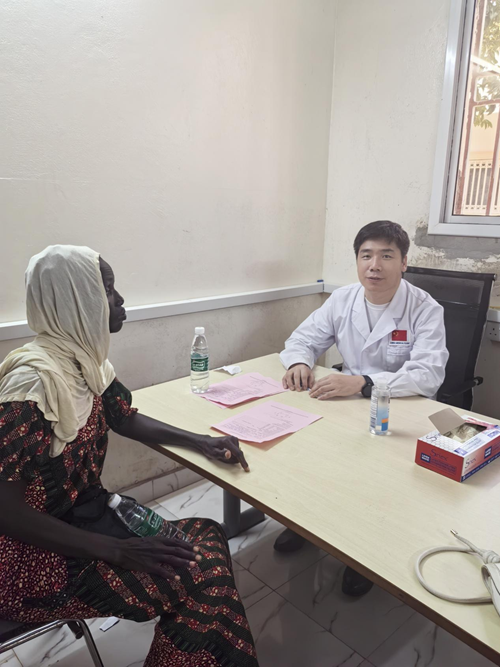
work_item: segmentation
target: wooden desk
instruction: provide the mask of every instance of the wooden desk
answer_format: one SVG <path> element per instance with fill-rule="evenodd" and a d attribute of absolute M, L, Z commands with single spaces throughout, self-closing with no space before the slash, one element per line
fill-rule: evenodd
<path fill-rule="evenodd" d="M 391 437 L 372 436 L 368 431 L 369 401 L 360 397 L 321 402 L 310 398 L 307 392 L 287 392 L 261 401 L 274 400 L 318 414 L 324 417 L 305 429 L 270 445 L 241 444 L 252 472 L 248 474 L 239 468 L 209 461 L 197 453 L 174 447 L 160 446 L 156 449 L 204 476 L 297 532 L 366 576 L 500 666 L 500 619 L 492 605 L 458 605 L 435 598 L 420 586 L 413 571 L 417 554 L 429 547 L 456 543 L 449 529 L 454 529 L 480 547 L 500 552 L 500 460 L 494 462 L 463 483 L 458 483 L 414 464 L 417 438 L 433 430 L 427 417 L 440 407 L 436 402 L 418 397 L 392 400 L 390 420 Z M 248 408 L 250 404 L 224 411 L 190 392 L 189 378 L 184 378 L 134 392 L 134 405 L 147 415 L 194 432 L 217 434 L 209 426 Z M 454 595 L 485 595 L 478 560 L 464 554 L 443 554 L 431 558 L 425 566 L 425 575 L 430 583 Z M 241 363 L 243 372 L 256 371 L 279 380 L 284 373 L 277 354 Z M 212 383 L 229 379 L 225 373 L 211 372 Z M 331 369 L 316 367 L 317 378 L 330 373 Z"/>

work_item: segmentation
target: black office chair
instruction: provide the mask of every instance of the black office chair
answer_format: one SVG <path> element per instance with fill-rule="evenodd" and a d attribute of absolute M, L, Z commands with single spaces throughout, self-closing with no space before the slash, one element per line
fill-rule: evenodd
<path fill-rule="evenodd" d="M 104 667 L 87 624 L 82 620 L 62 620 L 38 624 L 31 624 L 0 620 L 0 655 L 53 630 L 62 627 L 67 624 L 77 639 L 84 637 L 85 641 L 95 667 Z"/>
<path fill-rule="evenodd" d="M 450 354 L 444 382 L 438 393 L 437 400 L 462 409 L 470 410 L 473 402 L 473 387 L 482 384 L 484 378 L 475 376 L 476 364 L 486 322 L 492 287 L 496 277 L 494 274 L 486 274 L 452 271 L 414 267 L 408 267 L 404 277 L 410 283 L 426 291 L 443 306 L 448 350 Z"/>

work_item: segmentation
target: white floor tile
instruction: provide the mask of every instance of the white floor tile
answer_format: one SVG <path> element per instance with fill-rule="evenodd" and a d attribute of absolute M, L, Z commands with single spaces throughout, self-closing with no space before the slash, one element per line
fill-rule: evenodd
<path fill-rule="evenodd" d="M 159 498 L 185 487 L 195 483 L 203 479 L 200 475 L 186 468 L 182 468 L 174 472 L 153 480 L 153 493 L 155 498 Z"/>
<path fill-rule="evenodd" d="M 233 561 L 233 567 L 236 585 L 241 598 L 246 610 L 247 610 L 254 604 L 272 592 L 272 590 L 256 577 L 247 570 L 237 563 Z"/>
<path fill-rule="evenodd" d="M 124 494 L 133 498 L 139 503 L 142 504 L 148 503 L 154 499 L 153 489 L 153 485 L 152 480 L 150 480 L 132 488 L 128 490 L 124 491 Z"/>
<path fill-rule="evenodd" d="M 358 667 L 363 662 L 363 658 L 299 611 L 280 596 L 273 592 L 262 600 L 251 607 L 248 613 L 248 619 L 254 636 L 260 667 L 341 667 Z"/>
<path fill-rule="evenodd" d="M 146 506 L 154 511 L 165 519 L 169 521 L 176 521 L 177 517 L 156 501 L 151 502 L 146 504 Z"/>
<path fill-rule="evenodd" d="M 47 667 L 56 663 L 58 659 L 73 653 L 81 640 L 76 641 L 74 635 L 66 625 L 64 627 L 41 636 L 16 648 L 15 651 L 23 667 Z"/>
<path fill-rule="evenodd" d="M 152 638 L 155 624 L 154 620 L 144 624 L 140 624 L 123 620 L 104 633 L 99 628 L 106 619 L 97 618 L 86 621 L 91 631 L 104 663 L 106 667 L 128 667 L 129 663 L 124 661 L 131 656 L 130 663 L 146 657 Z M 67 626 L 63 627 L 14 649 L 23 667 L 50 667 L 56 664 L 60 667 L 94 667 L 83 639 L 77 640 Z M 115 642 L 121 649 L 114 649 Z M 105 654 L 109 654 L 108 659 L 104 658 Z M 18 667 L 14 661 L 12 667 Z M 4 666 L 0 661 L 0 667 Z M 11 667 L 10 663 L 5 667 Z"/>
<path fill-rule="evenodd" d="M 165 497 L 157 498 L 157 502 L 180 519 L 195 517 L 205 518 L 209 518 L 221 523 L 223 520 L 223 492 L 222 488 L 208 481 L 202 481 L 179 490 Z M 244 510 L 250 507 L 247 503 L 242 502 L 240 507 Z"/>
<path fill-rule="evenodd" d="M 155 620 L 144 623 L 135 623 L 130 621 L 120 620 L 120 622 L 104 633 L 100 632 L 94 636 L 97 648 L 105 667 L 141 667 L 148 653 L 153 637 L 155 625 Z M 77 648 L 73 652 L 46 664 L 55 666 L 60 667 L 94 667 L 83 639 L 76 643 Z"/>
<path fill-rule="evenodd" d="M 105 617 L 103 618 L 99 618 L 89 619 L 85 621 L 87 624 L 94 638 L 95 639 L 103 634 L 100 630 L 101 625 L 109 619 Z"/>
<path fill-rule="evenodd" d="M 369 661 L 376 667 L 402 667 L 407 665 L 413 667 L 494 667 L 494 664 L 460 641 L 416 612 L 409 621 L 400 628 L 369 657 Z"/>
<path fill-rule="evenodd" d="M 22 645 L 15 649 L 15 651 L 23 667 L 47 667 L 55 663 L 56 661 L 72 654 L 79 649 L 80 645 L 83 645 L 84 639 L 76 640 L 73 634 L 66 625 L 64 627 Z M 99 628 L 106 619 L 96 618 L 85 621 L 96 641 L 103 633 L 99 631 Z M 3 667 L 1 661 L 0 666 Z"/>
<path fill-rule="evenodd" d="M 177 472 L 171 472 L 162 477 L 153 480 L 153 493 L 155 498 L 159 498 L 174 492 L 180 488 L 178 484 Z"/>
<path fill-rule="evenodd" d="M 241 535 L 230 540 L 230 548 L 233 559 L 248 570 L 271 588 L 276 589 L 315 563 L 327 554 L 310 543 L 306 543 L 303 548 L 294 553 L 286 554 L 276 552 L 273 547 L 276 538 L 284 528 L 281 524 L 272 519 L 268 518 L 264 522 L 253 527 Z"/>
<path fill-rule="evenodd" d="M 354 599 L 341 594 L 341 582 L 344 565 L 310 544 L 294 554 L 281 554 L 274 551 L 273 543 L 284 527 L 270 518 L 230 541 L 236 583 L 246 609 L 257 647 L 260 667 L 494 667 L 492 663 L 376 586 L 364 598 Z M 94 667 L 83 639 L 76 641 L 69 629 L 63 628 L 0 656 L 0 667 Z M 153 638 L 155 621 L 139 624 L 122 620 L 104 634 L 99 629 L 105 619 L 91 619 L 88 623 L 106 667 L 142 667 Z M 197 516 L 222 521 L 222 488 L 203 480 L 152 502 L 153 485 L 150 481 L 131 494 L 169 520 Z"/>
<path fill-rule="evenodd" d="M 13 650 L 8 652 L 0 655 L 0 667 L 22 667 Z"/>
<path fill-rule="evenodd" d="M 331 556 L 327 556 L 279 588 L 277 592 L 287 599 L 304 613 L 366 658 L 412 616 L 415 612 L 397 599 L 376 586 L 367 594 L 360 598 L 354 598 L 344 595 L 341 590 L 342 578 L 345 567 L 341 562 Z"/>

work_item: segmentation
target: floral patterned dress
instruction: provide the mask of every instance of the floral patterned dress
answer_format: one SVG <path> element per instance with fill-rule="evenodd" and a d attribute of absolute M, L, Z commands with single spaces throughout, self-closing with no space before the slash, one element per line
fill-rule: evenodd
<path fill-rule="evenodd" d="M 202 559 L 194 568 L 177 571 L 181 578 L 178 582 L 145 573 L 129 571 L 103 561 L 68 558 L 4 536 L 0 536 L 0 618 L 31 623 L 70 618 L 87 618 L 115 616 L 141 622 L 160 617 L 145 667 L 254 667 L 258 666 L 252 637 L 241 600 L 235 586 L 227 540 L 218 525 L 210 520 L 188 519 L 176 523 L 200 548 Z M 99 485 L 107 448 L 109 429 L 118 429 L 133 411 L 130 392 L 115 379 L 103 395 L 95 398 L 89 419 L 76 438 L 55 458 L 49 457 L 51 426 L 33 401 L 0 404 L 0 482 L 26 480 L 26 502 L 39 511 L 60 519 L 70 510 L 80 494 L 93 485 Z"/>

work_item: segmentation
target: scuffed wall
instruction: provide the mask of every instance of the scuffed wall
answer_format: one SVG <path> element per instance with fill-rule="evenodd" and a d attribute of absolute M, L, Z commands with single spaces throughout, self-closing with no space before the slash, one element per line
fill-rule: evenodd
<path fill-rule="evenodd" d="M 428 234 L 428 225 L 426 220 L 422 220 L 417 223 L 414 234 L 411 260 L 415 265 L 433 268 L 482 273 L 495 273 L 498 277 L 492 292 L 491 305 L 500 307 L 500 239 L 495 239 L 441 236 Z"/>

